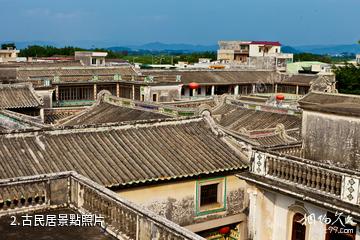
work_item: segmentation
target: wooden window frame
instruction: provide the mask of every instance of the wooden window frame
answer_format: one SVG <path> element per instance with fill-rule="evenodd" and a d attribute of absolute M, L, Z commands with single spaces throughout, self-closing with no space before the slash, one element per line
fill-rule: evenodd
<path fill-rule="evenodd" d="M 226 177 L 218 177 L 220 178 L 215 178 L 203 180 L 200 180 L 196 182 L 196 198 L 195 200 L 196 204 L 195 203 L 196 210 L 196 216 L 208 215 L 209 214 L 225 211 L 226 209 Z M 212 184 L 218 184 L 218 198 L 217 203 L 213 204 L 210 204 L 201 206 L 200 201 L 201 203 L 201 187 L 203 186 L 210 185 Z"/>

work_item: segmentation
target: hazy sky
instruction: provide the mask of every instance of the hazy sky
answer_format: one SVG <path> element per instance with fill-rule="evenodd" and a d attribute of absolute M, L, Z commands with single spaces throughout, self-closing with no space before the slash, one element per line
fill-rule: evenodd
<path fill-rule="evenodd" d="M 85 0 L 0 0 L 1 12 L 0 41 L 31 41 L 35 40 L 64 42 L 84 40 L 99 41 L 121 44 L 139 44 L 157 41 L 168 43 L 216 44 L 218 39 L 231 40 L 276 40 L 291 45 L 355 43 L 360 37 L 360 0 L 216 0 Z"/>

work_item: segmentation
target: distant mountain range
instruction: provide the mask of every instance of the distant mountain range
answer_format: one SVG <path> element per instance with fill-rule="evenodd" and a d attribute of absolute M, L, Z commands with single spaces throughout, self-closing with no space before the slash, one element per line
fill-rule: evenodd
<path fill-rule="evenodd" d="M 31 41 L 27 42 L 15 42 L 18 49 L 22 49 L 30 45 L 40 45 L 42 46 L 49 45 L 57 47 L 69 46 L 73 46 L 85 48 L 89 49 L 94 48 L 103 48 L 115 51 L 142 52 L 148 52 L 189 53 L 194 52 L 215 51 L 218 49 L 218 45 L 200 45 L 177 43 L 179 44 L 170 44 L 166 43 L 158 42 L 147 43 L 142 45 L 129 45 L 117 46 L 117 44 L 113 42 L 106 42 L 84 41 L 76 41 L 65 43 L 52 42 L 42 41 Z M 304 52 L 316 54 L 324 54 L 337 55 L 345 53 L 352 54 L 360 53 L 360 44 L 340 44 L 338 45 L 315 45 L 293 46 L 283 46 L 282 51 L 286 53 L 300 53 Z M 0 42 L 7 42 L 5 41 L 0 41 Z"/>
<path fill-rule="evenodd" d="M 109 47 L 108 50 L 119 51 L 125 51 L 123 50 L 132 51 L 142 51 L 171 52 L 177 51 L 182 52 L 194 52 L 215 51 L 218 49 L 218 45 L 203 45 L 181 44 L 167 44 L 159 42 L 155 42 L 137 46 L 113 47 Z M 344 44 L 340 45 L 317 45 L 295 46 L 282 46 L 282 52 L 287 53 L 301 53 L 305 52 L 310 53 L 324 55 L 338 55 L 346 53 L 349 54 L 353 54 L 360 53 L 360 44 Z"/>
<path fill-rule="evenodd" d="M 294 47 L 297 51 L 302 52 L 307 52 L 315 54 L 328 54 L 333 55 L 347 53 L 354 53 L 352 54 L 360 53 L 360 44 L 344 44 L 340 45 L 314 45 L 302 46 L 298 46 Z"/>
<path fill-rule="evenodd" d="M 216 51 L 218 47 L 217 45 L 202 45 L 182 44 L 183 43 L 177 44 L 169 44 L 158 42 L 151 42 L 153 43 L 149 43 L 141 45 L 137 45 L 121 47 L 111 47 L 107 48 L 110 50 L 117 51 L 129 50 L 134 51 L 153 51 L 158 52 L 160 51 L 165 52 L 167 51 L 172 52 L 176 51 L 181 52 L 197 52 L 212 51 Z"/>

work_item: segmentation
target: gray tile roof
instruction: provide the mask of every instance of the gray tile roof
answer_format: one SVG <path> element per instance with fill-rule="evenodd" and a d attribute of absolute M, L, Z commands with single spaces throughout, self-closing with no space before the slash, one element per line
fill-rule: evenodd
<path fill-rule="evenodd" d="M 314 92 L 310 92 L 301 99 L 299 101 L 300 107 L 304 109 L 322 112 L 333 113 L 343 115 L 360 116 L 360 96 L 356 95 L 340 94 L 328 93 Z"/>
<path fill-rule="evenodd" d="M 57 122 L 74 115 L 84 110 L 86 108 L 84 107 L 62 107 L 60 108 L 48 108 L 44 109 L 44 122 L 47 124 L 56 124 Z"/>
<path fill-rule="evenodd" d="M 92 79 L 92 76 L 98 76 L 100 80 L 113 80 L 116 73 L 122 76 L 138 75 L 134 68 L 130 66 L 106 67 L 93 67 L 77 66 L 72 67 L 48 67 L 34 68 L 36 67 L 28 68 L 17 68 L 17 80 L 22 81 L 27 81 L 33 79 L 45 78 L 52 79 L 56 76 L 59 76 L 61 82 L 84 81 L 88 81 Z"/>
<path fill-rule="evenodd" d="M 302 120 L 300 117 L 293 115 L 282 114 L 271 112 L 260 111 L 249 109 L 244 108 L 230 104 L 225 103 L 219 108 L 218 108 L 212 113 L 214 117 L 220 125 L 228 128 L 234 131 L 241 131 L 243 128 L 249 131 L 253 130 L 270 128 L 274 128 L 280 123 L 284 125 L 286 129 L 301 128 L 301 124 Z"/>
<path fill-rule="evenodd" d="M 276 72 L 270 71 L 245 71 L 223 70 L 158 70 L 156 71 L 142 70 L 143 75 L 152 75 L 156 81 L 175 81 L 176 76 L 181 76 L 181 83 L 188 84 L 192 82 L 196 82 L 202 84 L 234 84 L 269 83 L 269 84 L 276 83 L 281 83 L 283 82 L 290 85 L 295 84 L 309 86 L 311 81 L 315 80 L 318 76 L 306 75 L 293 75 L 281 74 Z"/>
<path fill-rule="evenodd" d="M 102 102 L 93 106 L 77 114 L 72 118 L 67 121 L 63 125 L 69 126 L 74 125 L 87 125 L 91 124 L 112 123 L 139 120 L 160 119 L 170 118 L 168 117 L 170 116 L 150 111 L 143 110 L 127 107 L 122 106 L 118 106 L 114 104 L 106 102 Z"/>
<path fill-rule="evenodd" d="M 130 124 L 111 124 L 92 127 L 73 127 L 22 132 L 0 135 L 0 178 L 9 178 L 73 170 L 105 186 L 117 186 L 135 183 L 183 178 L 205 174 L 234 171 L 247 167 L 246 158 L 229 146 L 224 138 L 216 134 L 204 118 L 186 118 L 184 119 L 143 121 Z"/>
<path fill-rule="evenodd" d="M 227 131 L 226 132 L 241 140 L 253 145 L 265 147 L 287 144 L 301 141 L 301 126 L 302 120 L 300 116 L 250 109 L 245 108 L 225 102 L 212 110 L 212 115 L 217 124 Z"/>
<path fill-rule="evenodd" d="M 23 108 L 38 107 L 43 104 L 42 99 L 38 96 L 36 94 L 34 90 L 31 85 L 27 84 L 0 84 L 0 109 L 6 109 Z"/>

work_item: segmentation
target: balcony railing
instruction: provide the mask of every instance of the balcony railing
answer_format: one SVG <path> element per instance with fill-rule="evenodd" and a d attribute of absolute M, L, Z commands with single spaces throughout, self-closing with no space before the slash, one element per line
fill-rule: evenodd
<path fill-rule="evenodd" d="M 119 197 L 117 194 L 94 182 L 74 172 L 60 173 L 14 179 L 0 180 L 0 216 L 7 214 L 26 212 L 30 210 L 43 209 L 61 207 L 70 207 L 82 213 L 101 215 L 104 220 L 103 228 L 109 233 L 119 239 L 178 239 L 183 239 L 202 240 L 203 238 L 182 227 L 135 204 Z"/>
<path fill-rule="evenodd" d="M 234 54 L 249 54 L 249 49 L 240 49 L 238 50 L 234 50 Z"/>
<path fill-rule="evenodd" d="M 306 190 L 312 190 L 332 197 L 351 204 L 360 205 L 359 187 L 360 179 L 360 174 L 354 171 L 336 167 L 321 163 L 315 162 L 305 159 L 268 152 L 256 148 L 253 152 L 251 162 L 251 173 L 258 175 L 284 183 L 286 183 L 300 187 Z"/>

